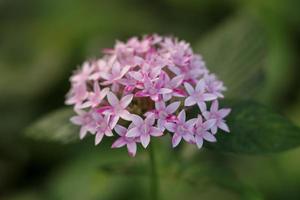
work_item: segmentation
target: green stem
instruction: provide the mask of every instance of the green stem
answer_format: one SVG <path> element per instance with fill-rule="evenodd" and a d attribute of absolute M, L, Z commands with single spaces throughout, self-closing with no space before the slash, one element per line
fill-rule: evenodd
<path fill-rule="evenodd" d="M 154 148 L 152 143 L 150 143 L 149 147 L 150 147 L 149 151 L 150 159 L 150 174 L 151 186 L 150 184 L 151 189 L 150 191 L 152 196 L 151 200 L 158 200 L 159 187 L 159 183 L 157 169 L 157 164 L 156 164 Z"/>

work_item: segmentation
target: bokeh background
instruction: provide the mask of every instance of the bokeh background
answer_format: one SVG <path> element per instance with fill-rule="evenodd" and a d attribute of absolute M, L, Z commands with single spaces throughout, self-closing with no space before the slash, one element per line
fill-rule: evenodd
<path fill-rule="evenodd" d="M 64 106 L 64 98 L 69 87 L 68 76 L 87 58 L 101 56 L 101 48 L 112 46 L 116 39 L 125 40 L 130 36 L 154 33 L 166 35 L 173 35 L 190 42 L 195 51 L 202 54 L 209 68 L 223 79 L 228 89 L 227 98 L 250 98 L 267 105 L 286 116 L 300 127 L 300 1 L 296 0 L 243 0 L 102 0 L 0 0 L 0 199 L 11 200 L 53 200 L 126 199 L 149 199 L 148 179 L 144 170 L 147 166 L 147 156 L 143 150 L 136 160 L 129 159 L 124 150 L 112 153 L 105 144 L 94 148 L 92 139 L 66 144 L 54 140 L 50 142 L 27 137 L 28 127 L 48 113 Z M 158 149 L 162 152 L 158 159 L 162 167 L 161 174 L 172 172 L 161 180 L 161 192 L 164 199 L 296 199 L 300 199 L 300 148 L 274 155 L 238 155 L 224 154 L 203 150 L 196 153 L 190 148 L 177 150 L 173 154 L 168 146 L 159 145 Z M 43 124 L 40 129 L 31 130 L 35 135 L 43 134 L 43 126 L 47 128 L 50 124 Z M 54 119 L 53 124 L 59 123 L 59 119 Z M 129 160 L 129 164 L 123 165 L 123 161 Z M 65 125 L 64 129 L 70 130 L 69 125 Z M 51 133 L 59 137 L 60 132 Z"/>

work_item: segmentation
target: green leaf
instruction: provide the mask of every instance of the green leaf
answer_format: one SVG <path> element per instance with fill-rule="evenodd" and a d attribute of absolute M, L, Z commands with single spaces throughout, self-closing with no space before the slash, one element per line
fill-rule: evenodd
<path fill-rule="evenodd" d="M 195 46 L 195 50 L 204 56 L 203 57 L 209 69 L 220 77 L 228 88 L 227 97 L 233 97 L 235 98 L 239 96 L 248 97 L 257 97 L 261 93 L 266 80 L 265 79 L 265 74 L 264 67 L 266 62 L 268 50 L 268 45 L 265 31 L 260 21 L 245 12 L 246 13 L 239 14 L 230 18 L 201 39 Z"/>
<path fill-rule="evenodd" d="M 37 121 L 27 129 L 25 133 L 26 133 L 27 136 L 32 138 L 37 139 L 48 141 L 54 141 L 64 143 L 68 143 L 73 141 L 80 137 L 78 136 L 79 132 L 79 131 L 77 127 L 73 125 L 70 121 L 71 116 L 75 114 L 73 113 L 72 109 L 66 108 L 63 109 L 57 110 L 48 114 Z"/>
<path fill-rule="evenodd" d="M 219 151 L 228 152 L 254 154 L 273 153 L 284 151 L 300 146 L 300 128 L 296 126 L 283 116 L 272 111 L 271 109 L 253 101 L 244 100 L 242 101 L 235 101 L 225 102 L 225 106 L 233 109 L 227 119 L 228 126 L 230 127 L 231 132 L 227 133 L 220 131 L 217 134 L 217 143 L 206 143 L 206 147 Z"/>

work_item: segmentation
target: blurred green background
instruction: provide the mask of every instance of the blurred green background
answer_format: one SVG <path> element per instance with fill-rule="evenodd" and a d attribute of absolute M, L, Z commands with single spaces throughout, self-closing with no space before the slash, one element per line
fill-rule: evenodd
<path fill-rule="evenodd" d="M 116 39 L 125 40 L 130 36 L 154 33 L 165 35 L 174 35 L 191 43 L 195 51 L 203 55 L 209 68 L 223 79 L 228 89 L 227 98 L 250 98 L 265 104 L 282 113 L 300 127 L 300 11 L 300 1 L 296 0 L 248 0 L 184 0 L 20 0 L 0 0 L 0 177 L 0 199 L 10 200 L 67 199 L 73 200 L 116 199 L 148 199 L 147 155 L 142 149 L 136 159 L 129 159 L 125 150 L 107 150 L 109 143 L 94 147 L 91 138 L 83 141 L 66 144 L 35 140 L 25 136 L 26 129 L 42 116 L 64 106 L 64 98 L 69 86 L 68 78 L 74 69 L 87 58 L 100 56 L 102 48 L 112 46 Z M 195 153 L 194 149 L 184 148 L 175 151 L 171 150 L 167 143 L 157 141 L 158 150 L 162 152 L 159 157 L 160 174 L 165 174 L 161 179 L 161 191 L 163 199 L 300 199 L 300 148 L 279 154 L 256 156 L 225 154 L 202 150 Z M 42 130 L 36 129 L 36 135 L 41 134 Z M 68 130 L 73 128 L 66 125 Z"/>

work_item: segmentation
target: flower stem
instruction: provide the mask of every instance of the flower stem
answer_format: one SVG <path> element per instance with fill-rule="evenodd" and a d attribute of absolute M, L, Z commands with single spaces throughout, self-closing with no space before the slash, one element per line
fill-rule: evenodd
<path fill-rule="evenodd" d="M 150 164 L 150 171 L 151 169 L 149 176 L 150 174 L 150 179 L 151 183 L 150 184 L 150 188 L 151 196 L 152 196 L 151 200 L 157 200 L 159 199 L 158 195 L 159 191 L 159 183 L 157 170 L 157 166 L 156 162 L 155 157 L 154 147 L 152 143 L 149 144 L 150 150 L 149 148 Z"/>

